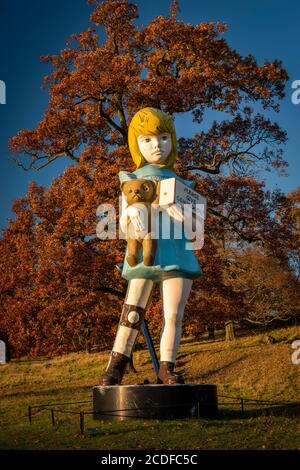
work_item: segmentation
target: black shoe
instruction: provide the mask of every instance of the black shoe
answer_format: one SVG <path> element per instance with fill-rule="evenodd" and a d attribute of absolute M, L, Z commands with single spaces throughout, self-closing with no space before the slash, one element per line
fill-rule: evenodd
<path fill-rule="evenodd" d="M 122 381 L 126 368 L 126 367 L 130 360 L 130 358 L 120 353 L 112 351 L 110 359 L 106 370 L 99 380 L 99 385 L 101 386 L 120 385 Z"/>
<path fill-rule="evenodd" d="M 158 371 L 157 382 L 159 384 L 185 384 L 183 374 L 184 371 L 180 371 L 179 373 L 175 373 L 174 370 L 175 363 L 171 362 L 166 362 L 162 361 L 164 362 L 160 362 L 159 373 Z"/>

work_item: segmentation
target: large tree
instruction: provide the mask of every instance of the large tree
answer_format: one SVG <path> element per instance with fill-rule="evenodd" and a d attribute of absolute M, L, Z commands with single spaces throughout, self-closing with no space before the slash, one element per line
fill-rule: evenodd
<path fill-rule="evenodd" d="M 233 253 L 228 258 L 229 262 L 224 272 L 225 283 L 234 290 L 243 295 L 244 301 L 246 305 L 245 319 L 254 324 L 267 325 L 279 321 L 283 322 L 292 319 L 300 318 L 300 286 L 296 279 L 288 269 L 284 269 L 279 259 L 265 254 L 259 248 L 253 247 L 246 250 L 241 254 Z"/>
<path fill-rule="evenodd" d="M 243 243 L 260 242 L 287 265 L 289 256 L 284 241 L 294 239 L 294 214 L 284 209 L 294 203 L 282 194 L 265 191 L 263 184 L 256 179 L 257 171 L 268 169 L 285 170 L 282 147 L 287 135 L 264 111 L 279 111 L 279 102 L 283 97 L 287 75 L 279 60 L 259 65 L 251 54 L 244 57 L 229 46 L 223 36 L 227 26 L 219 23 L 188 24 L 178 19 L 179 6 L 175 0 L 171 5 L 169 17 L 157 16 L 146 26 L 137 27 L 138 10 L 135 4 L 122 0 L 106 0 L 102 2 L 94 1 L 95 9 L 90 19 L 93 26 L 81 33 L 72 35 L 59 55 L 43 57 L 52 69 L 43 86 L 49 91 L 49 107 L 35 129 L 21 131 L 9 142 L 15 161 L 25 169 L 47 170 L 47 166 L 63 156 L 69 158 L 70 164 L 48 189 L 31 184 L 27 196 L 15 204 L 16 220 L 11 221 L 1 240 L 1 299 L 5 314 L 0 321 L 0 328 L 9 334 L 16 351 L 36 353 L 90 348 L 94 343 L 110 344 L 112 330 L 117 321 L 126 286 L 115 267 L 124 255 L 124 242 L 117 240 L 100 241 L 95 235 L 97 221 L 96 208 L 100 203 L 111 202 L 118 209 L 119 184 L 117 175 L 120 169 L 134 170 L 127 143 L 128 122 L 138 109 L 147 106 L 161 108 L 175 117 L 179 113 L 186 113 L 187 119 L 193 119 L 198 130 L 192 139 L 179 136 L 179 157 L 175 170 L 184 177 L 196 180 L 196 190 L 208 197 L 209 202 L 205 246 L 198 254 L 205 275 L 197 281 L 187 309 L 185 330 L 194 334 L 212 320 L 234 318 L 244 311 L 243 297 L 224 282 L 223 273 L 227 262 L 226 245 L 241 247 Z M 153 332 L 159 321 L 157 303 L 159 295 L 155 293 L 151 315 Z M 215 119 L 207 130 L 206 121 L 207 112 L 214 112 Z M 21 255 L 27 263 L 18 264 L 17 260 Z M 277 217 L 284 212 L 285 224 Z M 23 333 L 28 340 L 22 342 Z M 11 335 L 9 328 L 14 323 Z"/>

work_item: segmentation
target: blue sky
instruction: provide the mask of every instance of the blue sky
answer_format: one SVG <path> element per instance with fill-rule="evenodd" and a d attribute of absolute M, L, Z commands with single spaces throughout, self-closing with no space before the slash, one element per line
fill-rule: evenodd
<path fill-rule="evenodd" d="M 58 53 L 65 45 L 66 38 L 72 33 L 82 31 L 90 25 L 88 18 L 92 8 L 85 0 L 15 0 L 11 2 L 0 0 L 0 79 L 6 83 L 6 105 L 0 105 L 0 227 L 4 228 L 7 224 L 7 218 L 12 217 L 11 206 L 14 199 L 26 194 L 29 181 L 34 180 L 41 184 L 48 186 L 56 176 L 60 174 L 69 163 L 65 158 L 39 172 L 25 172 L 9 160 L 10 155 L 7 146 L 8 138 L 24 128 L 32 129 L 42 117 L 48 101 L 47 92 L 40 90 L 43 77 L 49 73 L 48 65 L 40 63 L 39 56 Z M 193 23 L 212 21 L 228 22 L 228 30 L 225 35 L 229 45 L 243 55 L 252 53 L 260 64 L 266 59 L 281 59 L 290 77 L 286 91 L 286 98 L 282 101 L 280 114 L 274 114 L 274 118 L 288 133 L 289 140 L 285 148 L 285 158 L 289 163 L 289 176 L 280 177 L 273 173 L 265 175 L 268 189 L 279 187 L 286 193 L 299 186 L 300 162 L 299 156 L 300 140 L 300 106 L 291 103 L 291 85 L 294 80 L 300 80 L 300 55 L 297 49 L 299 38 L 300 3 L 280 0 L 255 0 L 242 2 L 237 0 L 215 0 L 211 2 L 202 0 L 182 0 L 179 19 Z M 147 24 L 155 16 L 168 13 L 169 0 L 140 0 L 135 2 L 139 5 L 140 16 L 139 23 Z M 176 119 L 177 132 L 179 136 L 193 133 L 196 128 L 192 128 L 187 118 Z"/>

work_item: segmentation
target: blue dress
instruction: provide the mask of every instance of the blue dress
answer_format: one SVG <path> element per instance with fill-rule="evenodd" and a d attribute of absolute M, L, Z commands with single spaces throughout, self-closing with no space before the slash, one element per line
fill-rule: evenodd
<path fill-rule="evenodd" d="M 165 279 L 176 277 L 181 277 L 193 279 L 201 276 L 202 272 L 193 250 L 187 250 L 185 244 L 191 240 L 186 238 L 184 232 L 181 239 L 174 238 L 174 223 L 172 217 L 170 219 L 170 239 L 163 239 L 161 235 L 161 221 L 162 215 L 160 212 L 159 217 L 159 226 L 160 228 L 157 240 L 157 246 L 153 266 L 145 266 L 143 262 L 143 255 L 141 250 L 139 255 L 138 264 L 131 268 L 126 261 L 127 253 L 127 248 L 122 271 L 122 277 L 128 280 L 139 278 L 150 279 L 156 282 L 160 282 Z M 191 181 L 183 179 L 170 169 L 150 164 L 148 164 L 131 173 L 124 171 L 119 171 L 119 178 L 121 183 L 131 179 L 149 179 L 154 181 L 158 181 L 169 178 L 175 178 L 193 189 L 195 184 Z"/>

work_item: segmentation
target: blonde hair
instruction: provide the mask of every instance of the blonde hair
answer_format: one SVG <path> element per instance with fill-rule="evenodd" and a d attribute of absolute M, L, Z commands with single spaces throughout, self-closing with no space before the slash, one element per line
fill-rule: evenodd
<path fill-rule="evenodd" d="M 155 108 L 148 107 L 140 110 L 135 114 L 130 123 L 128 133 L 128 142 L 132 158 L 138 169 L 147 163 L 140 151 L 137 140 L 140 135 L 157 135 L 166 132 L 171 134 L 172 145 L 172 149 L 166 161 L 160 166 L 172 168 L 177 157 L 177 140 L 175 128 L 171 116 L 165 112 Z"/>

